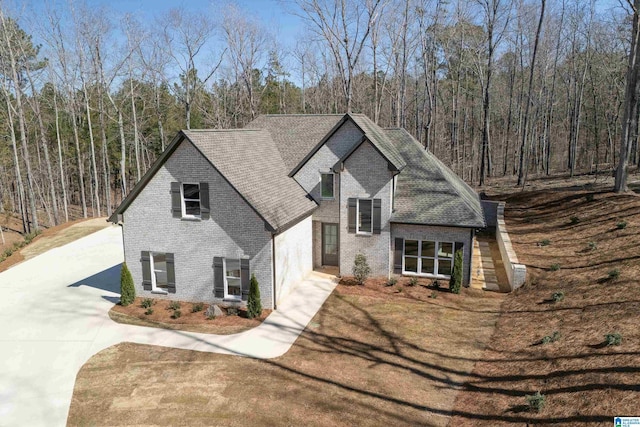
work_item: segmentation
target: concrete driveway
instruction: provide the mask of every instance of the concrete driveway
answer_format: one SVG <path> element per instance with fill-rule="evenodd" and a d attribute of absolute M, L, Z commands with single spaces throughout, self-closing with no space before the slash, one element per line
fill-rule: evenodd
<path fill-rule="evenodd" d="M 336 286 L 329 276 L 314 273 L 294 289 L 289 297 L 258 327 L 242 333 L 224 336 L 157 329 L 118 324 L 111 320 L 107 313 L 119 296 L 120 265 L 123 261 L 121 227 L 112 226 L 103 230 L 19 264 L 0 275 L 0 426 L 65 426 L 77 372 L 92 355 L 105 348 L 124 341 L 202 351 L 262 358 L 270 358 L 282 355 L 287 351 Z"/>

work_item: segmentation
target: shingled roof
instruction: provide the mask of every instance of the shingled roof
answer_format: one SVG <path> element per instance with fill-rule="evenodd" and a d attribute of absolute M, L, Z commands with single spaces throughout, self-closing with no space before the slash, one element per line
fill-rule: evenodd
<path fill-rule="evenodd" d="M 395 210 L 391 219 L 392 222 L 451 226 L 476 227 L 485 227 L 484 217 L 479 198 L 476 192 L 431 153 L 427 151 L 405 129 L 385 129 L 385 132 L 405 160 L 407 165 L 397 178 L 395 198 Z"/>
<path fill-rule="evenodd" d="M 267 131 L 243 129 L 239 130 L 196 130 L 182 131 L 185 135 L 263 218 L 276 230 L 309 213 L 317 206 L 298 183 L 287 176 L 288 171 L 283 162 L 276 145 Z"/>
<path fill-rule="evenodd" d="M 293 169 L 313 150 L 316 145 L 336 127 L 345 114 L 329 114 L 325 115 L 309 114 L 286 114 L 284 115 L 261 115 L 246 125 L 244 129 L 263 129 L 268 132 L 273 140 L 288 171 Z"/>

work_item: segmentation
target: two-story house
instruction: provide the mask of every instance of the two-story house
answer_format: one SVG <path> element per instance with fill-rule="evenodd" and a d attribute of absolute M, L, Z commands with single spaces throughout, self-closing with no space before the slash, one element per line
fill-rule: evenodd
<path fill-rule="evenodd" d="M 374 276 L 402 275 L 449 279 L 453 268 L 453 257 L 456 250 L 463 250 L 464 283 L 469 284 L 474 232 L 486 225 L 478 195 L 403 129 L 382 129 L 364 115 L 262 115 L 240 130 L 182 130 L 109 219 L 123 226 L 125 258 L 135 280 L 137 293 L 183 300 L 241 304 L 247 298 L 249 278 L 253 272 L 259 283 L 264 308 L 272 308 L 317 266 L 337 266 L 341 275 L 350 275 L 356 254 L 365 254 Z"/>

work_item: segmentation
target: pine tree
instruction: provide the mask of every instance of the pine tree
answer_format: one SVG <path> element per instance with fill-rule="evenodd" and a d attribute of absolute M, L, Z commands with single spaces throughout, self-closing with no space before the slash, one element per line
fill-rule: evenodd
<path fill-rule="evenodd" d="M 250 288 L 248 297 L 247 310 L 247 317 L 252 318 L 260 316 L 262 310 L 260 292 L 257 279 L 256 279 L 254 274 L 252 274 L 250 282 Z"/>
<path fill-rule="evenodd" d="M 134 302 L 135 296 L 135 289 L 132 276 L 126 264 L 127 263 L 123 263 L 121 271 L 121 305 L 126 306 Z"/>
<path fill-rule="evenodd" d="M 454 260 L 453 273 L 450 280 L 450 289 L 452 293 L 459 294 L 462 285 L 463 277 L 463 255 L 462 250 L 455 251 Z"/>

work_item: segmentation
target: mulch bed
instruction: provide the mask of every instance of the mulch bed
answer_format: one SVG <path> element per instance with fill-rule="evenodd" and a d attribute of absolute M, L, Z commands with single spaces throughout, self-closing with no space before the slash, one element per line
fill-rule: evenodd
<path fill-rule="evenodd" d="M 209 320 L 205 314 L 210 304 L 202 304 L 201 311 L 193 311 L 197 303 L 179 301 L 181 316 L 174 318 L 174 310 L 168 306 L 175 301 L 163 299 L 152 299 L 153 314 L 144 314 L 148 310 L 141 305 L 146 298 L 137 297 L 132 304 L 125 306 L 117 304 L 110 310 L 109 315 L 112 320 L 120 323 L 176 330 L 225 335 L 244 331 L 260 325 L 272 310 L 263 310 L 260 316 L 252 319 L 247 318 L 245 308 L 238 308 L 236 316 L 226 308 L 222 307 L 223 315 Z"/>

